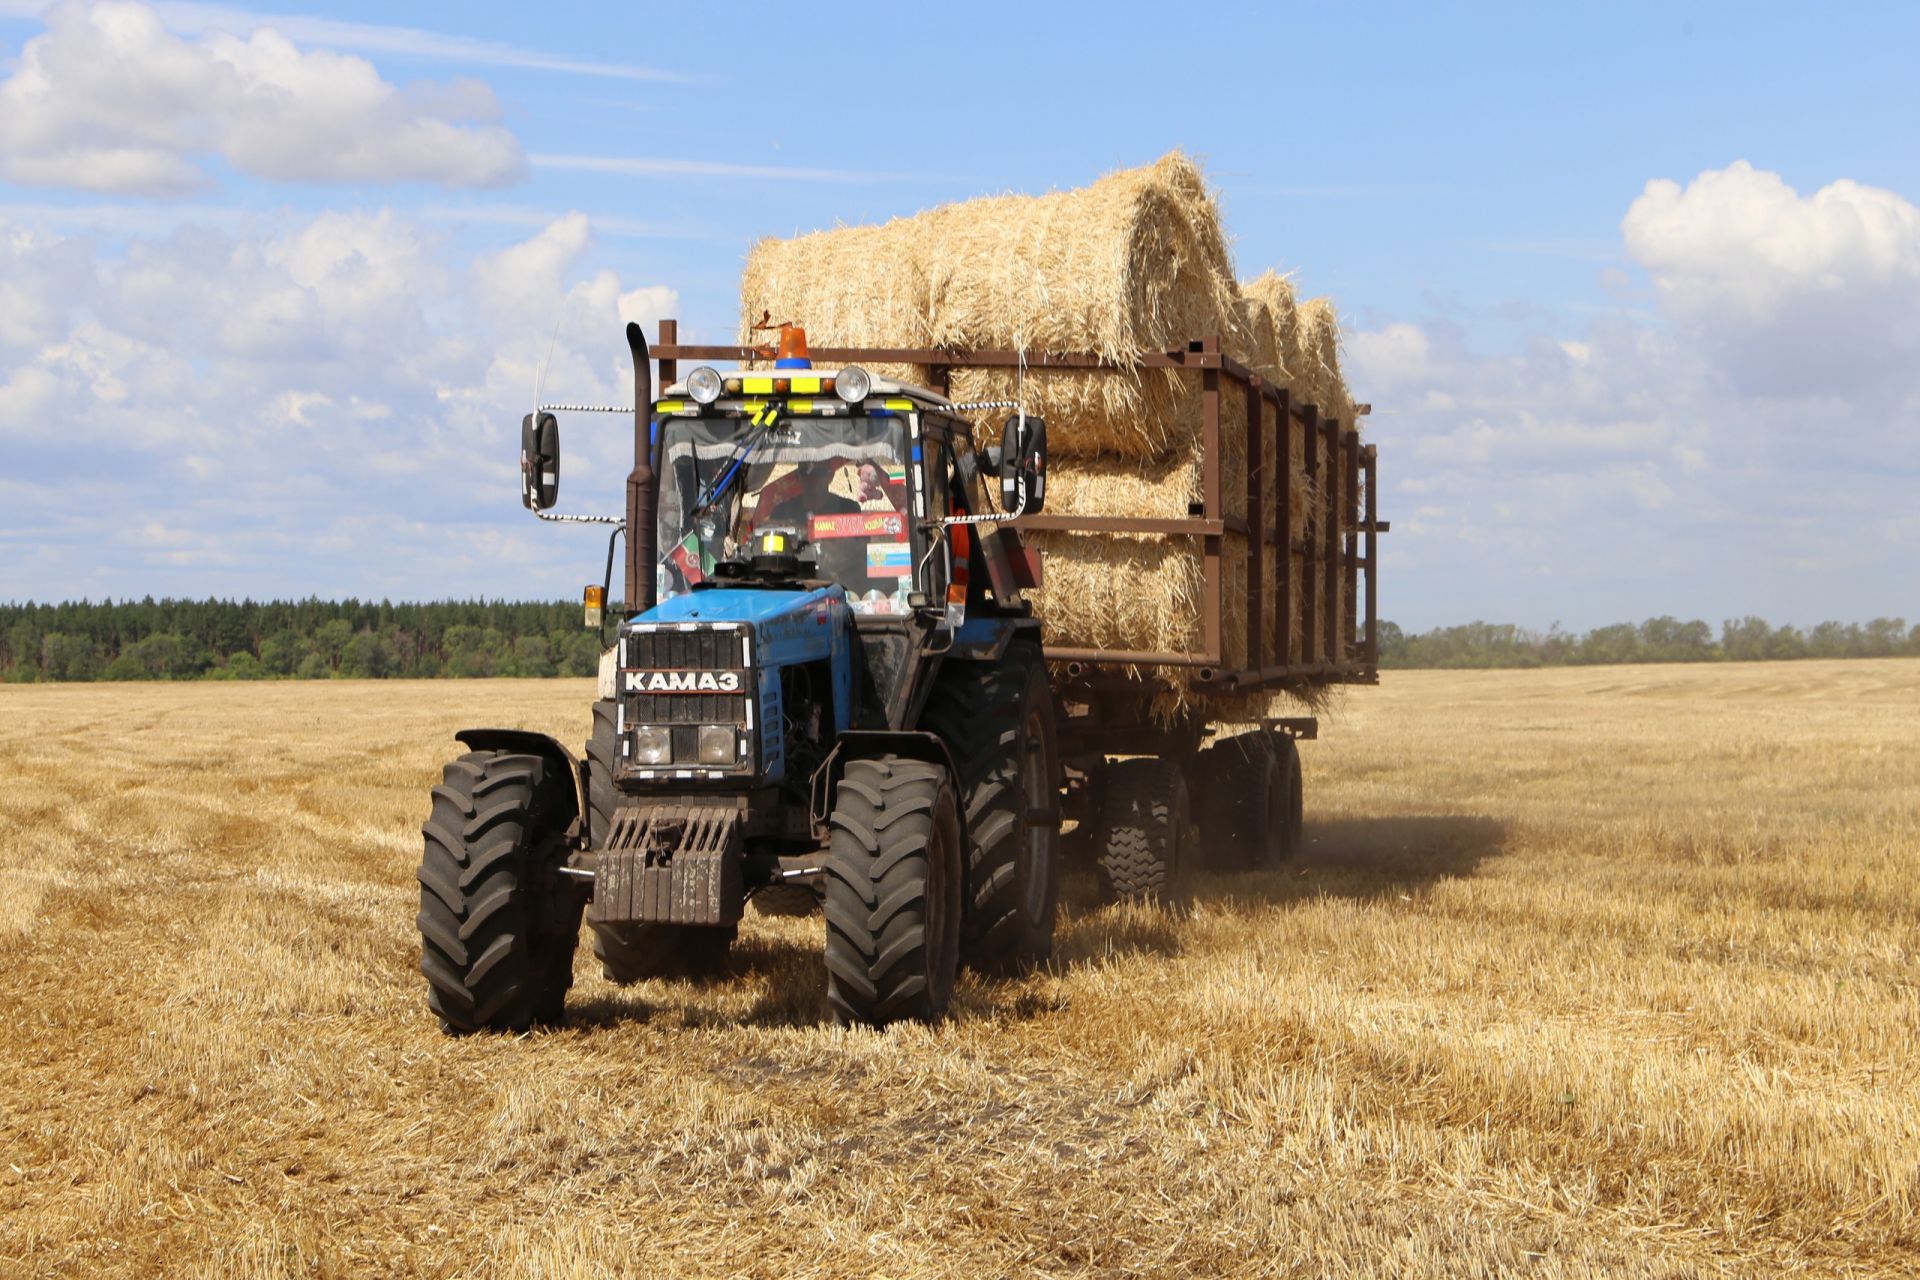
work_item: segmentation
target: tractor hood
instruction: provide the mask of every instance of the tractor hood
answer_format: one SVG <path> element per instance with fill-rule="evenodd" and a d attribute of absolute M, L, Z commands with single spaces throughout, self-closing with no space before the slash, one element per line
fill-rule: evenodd
<path fill-rule="evenodd" d="M 702 685 L 687 691 L 694 697 L 684 706 L 673 698 L 684 682 L 712 675 L 721 694 L 729 677 L 746 687 L 739 690 L 750 706 L 741 708 L 737 724 L 757 741 L 758 782 L 780 780 L 794 756 L 811 766 L 824 751 L 787 740 L 796 721 L 823 743 L 850 727 L 854 698 L 853 615 L 841 585 L 785 590 L 764 587 L 717 587 L 675 596 L 630 619 L 622 629 L 622 695 L 629 700 L 628 724 L 707 723 L 715 710 Z M 790 671 L 807 668 L 799 685 L 812 704 L 798 709 L 785 706 Z M 632 683 L 636 678 L 657 681 L 644 688 Z"/>
<path fill-rule="evenodd" d="M 825 627 L 831 614 L 846 609 L 844 588 L 836 584 L 811 590 L 776 590 L 759 587 L 727 587 L 706 589 L 675 596 L 630 619 L 635 624 L 665 624 L 707 622 L 731 622 L 758 625 L 790 615 L 816 613 L 818 624 Z"/>

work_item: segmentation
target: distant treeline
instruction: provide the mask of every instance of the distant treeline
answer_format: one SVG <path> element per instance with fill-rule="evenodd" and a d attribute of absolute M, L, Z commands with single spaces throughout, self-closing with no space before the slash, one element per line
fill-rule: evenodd
<path fill-rule="evenodd" d="M 1380 624 L 1380 665 L 1395 668 L 1485 668 L 1681 662 L 1743 661 L 1920 656 L 1920 625 L 1909 629 L 1903 618 L 1880 618 L 1864 624 L 1825 622 L 1804 631 L 1792 626 L 1775 627 L 1753 616 L 1723 623 L 1717 635 L 1708 623 L 1665 616 L 1636 624 L 1622 623 L 1582 633 L 1563 632 L 1558 626 L 1542 632 L 1512 625 L 1477 622 L 1409 635 L 1391 621 Z"/>
<path fill-rule="evenodd" d="M 167 679 L 388 678 L 594 675 L 600 638 L 582 627 L 579 604 L 473 601 L 408 604 L 311 600 L 288 602 L 148 600 L 0 605 L 0 679 L 8 682 Z M 1381 666 L 1396 668 L 1526 667 L 1626 663 L 1920 656 L 1920 628 L 1890 617 L 1863 624 L 1826 622 L 1805 631 L 1752 618 L 1724 622 L 1717 636 L 1707 622 L 1664 617 L 1577 633 L 1478 622 L 1409 635 L 1391 621 L 1380 624 Z"/>
<path fill-rule="evenodd" d="M 383 678 L 594 675 L 601 647 L 596 633 L 582 628 L 580 604 L 469 601 L 411 604 L 310 600 L 291 602 L 148 600 L 0 606 L 0 679 L 8 682 L 172 679 Z"/>

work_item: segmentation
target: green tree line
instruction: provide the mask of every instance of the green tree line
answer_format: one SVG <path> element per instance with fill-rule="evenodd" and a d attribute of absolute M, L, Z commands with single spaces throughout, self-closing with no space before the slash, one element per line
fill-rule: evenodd
<path fill-rule="evenodd" d="M 1737 661 L 1920 656 L 1920 624 L 1909 629 L 1903 618 L 1879 618 L 1866 623 L 1824 622 L 1805 630 L 1792 626 L 1775 627 L 1754 616 L 1723 622 L 1717 634 L 1707 622 L 1663 616 L 1637 624 L 1623 623 L 1574 634 L 1555 626 L 1544 632 L 1512 625 L 1477 622 L 1410 635 L 1391 622 L 1380 623 L 1380 666 L 1398 668 L 1495 668 L 1641 663 Z"/>
<path fill-rule="evenodd" d="M 452 601 L 420 604 L 347 601 L 147 600 L 0 605 L 0 680 L 11 682 L 55 681 L 315 678 L 534 677 L 593 675 L 597 668 L 601 642 L 594 632 L 582 628 L 579 603 Z"/>
<path fill-rule="evenodd" d="M 600 637 L 580 626 L 579 604 L 571 602 L 450 601 L 419 604 L 357 601 L 146 600 L 0 605 L 0 679 L 9 682 L 157 679 L 381 678 L 585 676 L 597 670 Z M 1380 623 L 1381 666 L 1396 668 L 1470 668 L 1903 656 L 1920 656 L 1920 627 L 1885 617 L 1864 624 L 1829 622 L 1804 630 L 1751 617 L 1724 622 L 1717 633 L 1707 622 L 1663 617 L 1576 633 L 1479 622 L 1409 634 L 1390 621 Z"/>

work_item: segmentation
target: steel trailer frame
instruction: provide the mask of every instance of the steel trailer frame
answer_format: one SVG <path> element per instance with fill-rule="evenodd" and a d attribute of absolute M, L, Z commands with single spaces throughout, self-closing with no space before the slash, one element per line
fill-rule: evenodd
<path fill-rule="evenodd" d="M 1202 409 L 1202 497 L 1200 513 L 1184 518 L 1044 514 L 1020 518 L 1013 527 L 1034 531 L 1195 536 L 1203 540 L 1202 648 L 1198 653 L 1047 646 L 1046 657 L 1065 665 L 1071 683 L 1091 668 L 1163 665 L 1193 668 L 1193 692 L 1212 696 L 1338 683 L 1378 683 L 1377 538 L 1391 526 L 1377 517 L 1377 448 L 1361 442 L 1355 424 L 1326 418 L 1318 405 L 1297 403 L 1288 388 L 1268 381 L 1222 352 L 1218 337 L 1204 337 L 1178 350 L 1141 353 L 1131 368 L 1092 354 L 976 349 L 814 347 L 812 358 L 822 365 L 912 364 L 931 367 L 938 392 L 949 395 L 952 370 L 1023 368 L 1029 373 L 1170 370 L 1199 377 Z M 1245 390 L 1249 450 L 1245 517 L 1229 515 L 1225 506 L 1222 435 L 1222 383 Z M 1241 538 L 1247 545 L 1247 666 L 1228 669 L 1224 628 L 1227 538 Z M 659 362 L 659 387 L 674 383 L 680 361 L 752 363 L 767 356 L 751 346 L 680 344 L 676 319 L 662 319 L 651 353 Z M 1304 473 L 1328 498 L 1308 519 L 1304 537 L 1293 539 L 1291 475 L 1278 476 L 1275 519 L 1267 519 L 1262 478 L 1267 465 L 1288 466 L 1295 431 L 1302 433 Z M 1278 554 L 1273 633 L 1262 627 L 1266 596 L 1265 555 Z M 638 599 L 640 569 L 629 537 L 628 599 Z M 636 467 L 647 461 L 647 434 L 636 412 Z M 1302 615 L 1301 652 L 1294 652 L 1292 620 L 1296 602 Z M 1355 619 L 1358 605 L 1360 626 L 1340 635 L 1339 617 Z M 1294 582 L 1293 555 L 1300 553 L 1303 582 Z"/>

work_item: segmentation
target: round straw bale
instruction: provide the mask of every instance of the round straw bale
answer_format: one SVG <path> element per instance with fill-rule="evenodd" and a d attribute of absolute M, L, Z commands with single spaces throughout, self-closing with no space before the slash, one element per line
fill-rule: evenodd
<path fill-rule="evenodd" d="M 1317 297 L 1298 306 L 1299 323 L 1296 347 L 1301 367 L 1306 370 L 1312 389 L 1312 403 L 1319 407 L 1323 417 L 1335 419 L 1352 426 L 1354 405 L 1340 369 L 1337 313 L 1330 299 Z"/>
<path fill-rule="evenodd" d="M 1298 322 L 1295 293 L 1290 278 L 1269 270 L 1240 286 L 1242 296 L 1265 307 L 1268 320 L 1272 326 L 1275 355 L 1278 371 L 1272 380 L 1291 387 L 1295 376 L 1299 371 L 1295 368 Z"/>
<path fill-rule="evenodd" d="M 1111 173 L 1085 188 L 1037 196 L 997 196 L 951 205 L 875 227 L 844 228 L 758 243 L 750 253 L 742 281 L 743 331 L 765 312 L 806 325 L 814 345 L 918 345 L 1095 354 L 1122 366 L 1119 375 L 975 370 L 956 371 L 951 395 L 965 401 L 1021 399 L 1050 422 L 1054 449 L 1062 456 L 1151 458 L 1192 439 L 1200 427 L 1196 377 L 1138 368 L 1139 353 L 1171 349 L 1210 335 L 1232 344 L 1242 325 L 1232 267 L 1216 204 L 1194 162 L 1176 151 L 1150 166 Z"/>

